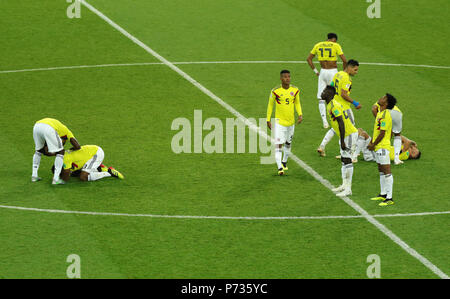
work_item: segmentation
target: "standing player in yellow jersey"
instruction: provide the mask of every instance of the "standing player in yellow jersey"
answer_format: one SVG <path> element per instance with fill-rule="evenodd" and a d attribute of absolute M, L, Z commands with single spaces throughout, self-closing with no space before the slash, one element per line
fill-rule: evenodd
<path fill-rule="evenodd" d="M 401 111 L 396 104 L 390 111 L 392 119 L 393 124 L 392 129 L 393 134 L 394 132 L 394 138 L 393 142 L 394 150 L 394 165 L 403 164 L 403 161 L 399 158 L 401 149 L 402 141 L 401 135 L 402 127 L 402 116 L 403 116 Z M 379 104 L 377 101 L 372 107 L 372 112 L 375 118 L 379 110 Z"/>
<path fill-rule="evenodd" d="M 317 98 L 319 101 L 319 110 L 323 123 L 324 128 L 328 128 L 329 126 L 326 115 L 326 108 L 325 101 L 322 100 L 321 95 L 326 86 L 330 84 L 335 74 L 338 72 L 337 67 L 337 57 L 339 56 L 343 63 L 343 69 L 345 69 L 347 62 L 341 47 L 337 42 L 338 36 L 334 33 L 329 33 L 327 41 L 320 42 L 315 45 L 311 51 L 307 59 L 308 64 L 318 77 L 318 85 Z M 315 56 L 317 56 L 321 67 L 320 72 L 316 69 L 312 61 Z"/>
<path fill-rule="evenodd" d="M 412 160 L 420 159 L 421 153 L 416 142 L 411 140 L 404 136 L 401 136 L 401 149 L 400 153 L 398 157 L 401 161 Z M 367 147 L 370 144 L 371 138 L 368 133 L 361 128 L 358 128 L 358 135 L 359 135 L 358 139 L 357 144 L 362 142 L 361 149 L 363 156 L 364 161 L 376 161 L 374 152 L 369 150 Z M 394 155 L 395 150 L 392 145 L 389 150 L 390 152 L 390 160 L 393 161 L 395 160 L 395 153 Z M 393 125 L 394 127 L 394 120 Z"/>
<path fill-rule="evenodd" d="M 71 173 L 79 172 L 80 181 L 95 181 L 107 177 L 116 177 L 124 180 L 124 176 L 118 171 L 111 167 L 108 168 L 102 164 L 104 157 L 104 152 L 101 147 L 94 145 L 83 145 L 80 150 L 74 151 L 68 151 L 64 156 L 64 163 L 62 171 L 60 170 L 62 180 L 66 182 L 70 179 Z M 51 170 L 55 172 L 55 167 Z"/>
<path fill-rule="evenodd" d="M 59 177 L 61 167 L 62 169 L 64 154 L 64 144 L 68 139 L 73 146 L 73 150 L 77 150 L 81 148 L 78 142 L 71 131 L 66 126 L 56 119 L 49 118 L 45 118 L 36 122 L 33 128 L 33 136 L 35 143 L 35 152 L 33 156 L 32 181 L 33 183 L 42 179 L 37 176 L 42 154 L 49 156 L 55 156 L 54 166 L 56 170 L 53 179 L 52 184 L 65 184 Z"/>
<path fill-rule="evenodd" d="M 351 77 L 357 75 L 359 68 L 359 64 L 357 60 L 350 59 L 347 64 L 344 70 L 336 73 L 332 80 L 331 85 L 335 87 L 336 93 L 335 97 L 337 101 L 343 106 L 344 110 L 349 118 L 353 125 L 355 124 L 354 116 L 350 104 L 353 104 L 357 109 L 361 109 L 361 104 L 357 102 L 350 97 L 350 93 L 352 88 L 352 82 Z M 325 156 L 325 147 L 331 140 L 336 133 L 332 127 L 325 135 L 317 151 L 321 156 Z M 353 155 L 352 160 L 354 160 L 357 158 Z"/>
<path fill-rule="evenodd" d="M 276 105 L 274 131 L 275 135 L 275 158 L 277 165 L 279 175 L 283 175 L 287 169 L 287 162 L 291 149 L 291 145 L 293 137 L 295 125 L 301 123 L 303 119 L 298 88 L 290 84 L 291 80 L 291 76 L 289 70 L 281 70 L 280 75 L 281 85 L 278 86 L 272 89 L 270 95 L 267 110 L 267 125 L 270 130 L 272 127 L 271 118 L 274 104 Z M 298 116 L 297 122 L 295 121 L 295 117 L 294 106 Z"/>
<path fill-rule="evenodd" d="M 340 139 L 339 141 L 342 165 L 341 169 L 342 181 L 342 185 L 332 190 L 334 192 L 338 192 L 336 196 L 347 196 L 352 194 L 352 189 L 351 191 L 353 172 L 352 154 L 357 141 L 358 131 L 357 131 L 343 107 L 342 104 L 337 101 L 335 97 L 335 88 L 332 86 L 327 86 L 320 97 L 327 103 L 327 111 L 330 118 L 332 128 L 336 131 Z"/>
<path fill-rule="evenodd" d="M 372 198 L 372 200 L 384 200 L 378 205 L 385 206 L 394 204 L 393 197 L 393 177 L 390 166 L 390 149 L 391 145 L 390 143 L 392 127 L 392 119 L 390 111 L 396 105 L 396 100 L 391 94 L 387 94 L 378 101 L 380 108 L 375 121 L 373 137 L 367 148 L 370 150 L 375 152 L 375 156 L 380 176 L 380 185 L 381 193 L 376 197 Z"/>

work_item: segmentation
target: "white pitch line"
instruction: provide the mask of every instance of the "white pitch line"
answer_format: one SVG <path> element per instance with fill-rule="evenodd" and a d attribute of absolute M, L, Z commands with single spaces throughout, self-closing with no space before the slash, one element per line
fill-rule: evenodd
<path fill-rule="evenodd" d="M 134 66 L 156 65 L 162 65 L 164 64 L 160 62 L 156 62 L 152 63 L 151 62 L 147 63 L 134 63 L 112 64 L 104 64 L 90 65 L 68 66 L 53 67 L 43 68 L 22 69 L 18 70 L 6 70 L 0 71 L 0 74 L 5 73 L 16 73 L 25 72 L 46 71 L 59 70 L 74 69 L 95 68 L 113 67 Z"/>
<path fill-rule="evenodd" d="M 19 210 L 42 212 L 52 213 L 73 214 L 93 215 L 106 216 L 117 216 L 138 217 L 161 218 L 195 219 L 207 219 L 230 220 L 305 220 L 328 219 L 340 219 L 363 218 L 363 216 L 359 215 L 337 216 L 275 216 L 271 217 L 235 216 L 205 216 L 197 215 L 199 216 L 191 215 L 168 215 L 146 214 L 115 213 L 105 212 L 74 211 L 51 209 L 32 208 L 15 206 L 0 205 L 0 208 Z"/>
<path fill-rule="evenodd" d="M 272 138 L 236 110 L 190 76 L 179 68 L 156 52 L 110 19 L 98 10 L 84 0 L 79 0 L 82 4 L 110 25 L 143 49 L 173 70 L 215 101 L 226 109 L 232 114 L 249 126 L 249 128 L 259 133 L 259 135 L 268 140 L 272 140 Z M 347 197 L 340 197 L 344 201 L 359 213 L 383 233 L 404 250 L 419 261 L 434 273 L 441 278 L 449 279 L 449 276 L 432 263 L 426 258 L 417 252 L 385 226 L 378 221 L 365 210 L 349 198 Z M 330 182 L 325 179 L 313 169 L 295 155 L 291 154 L 293 159 L 311 175 L 317 179 L 322 184 L 331 190 L 333 186 Z"/>
<path fill-rule="evenodd" d="M 161 62 L 145 62 L 143 63 L 133 63 L 111 64 L 82 65 L 76 66 L 61 66 L 57 67 L 37 68 L 24 69 L 12 70 L 4 70 L 0 71 L 0 74 L 28 72 L 61 70 L 74 69 L 96 68 L 115 67 L 136 66 L 159 65 L 165 65 Z M 172 62 L 172 64 L 177 65 L 187 65 L 210 64 L 306 64 L 306 61 L 193 61 L 189 62 Z M 365 65 L 389 66 L 406 67 L 430 68 L 441 69 L 450 69 L 450 66 L 421 65 L 409 64 L 376 63 L 366 62 L 360 62 L 360 64 Z M 341 61 L 337 63 L 342 64 Z"/>
<path fill-rule="evenodd" d="M 348 215 L 326 216 L 215 216 L 193 215 L 169 215 L 147 214 L 120 213 L 114 212 L 103 212 L 81 211 L 77 211 L 53 209 L 32 208 L 26 207 L 4 205 L 0 205 L 0 208 L 18 210 L 40 212 L 66 214 L 79 214 L 84 215 L 107 216 L 143 217 L 154 218 L 165 218 L 188 219 L 206 219 L 229 220 L 312 220 L 335 219 L 347 219 L 364 218 L 364 215 Z M 448 214 L 450 214 L 450 211 L 445 211 L 441 212 L 425 212 L 417 213 L 395 214 L 387 214 L 373 215 L 373 217 L 403 217 L 426 216 Z"/>
<path fill-rule="evenodd" d="M 186 64 L 244 64 L 283 64 L 281 63 L 290 64 L 306 64 L 306 61 L 277 61 L 272 61 L 209 61 L 187 62 L 172 62 L 177 65 L 177 64 L 181 65 Z M 440 69 L 450 69 L 450 66 L 423 65 L 409 64 L 400 64 L 388 63 L 366 62 L 359 62 L 359 64 L 364 65 L 390 66 L 405 67 L 433 68 Z M 342 62 L 337 62 L 338 64 L 342 64 Z"/>
<path fill-rule="evenodd" d="M 372 216 L 376 217 L 400 217 L 419 216 L 424 216 L 437 215 L 450 214 L 450 211 L 444 211 L 440 212 L 424 212 L 414 213 L 410 213 L 398 214 L 400 213 L 394 214 L 378 214 Z"/>

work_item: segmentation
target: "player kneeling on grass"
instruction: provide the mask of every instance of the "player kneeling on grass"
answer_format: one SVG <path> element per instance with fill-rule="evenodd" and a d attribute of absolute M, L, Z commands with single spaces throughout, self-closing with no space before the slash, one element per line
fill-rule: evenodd
<path fill-rule="evenodd" d="M 401 136 L 401 145 L 399 153 L 397 157 L 400 161 L 403 161 L 416 159 L 420 159 L 421 153 L 418 148 L 416 142 L 409 139 L 404 136 Z M 367 147 L 372 139 L 371 138 L 366 131 L 359 127 L 358 131 L 358 135 L 359 135 L 357 143 L 358 144 L 357 151 L 357 155 L 361 151 L 363 155 L 364 161 L 376 161 L 376 157 L 374 152 L 369 150 Z M 395 161 L 396 157 L 396 151 L 392 145 L 389 151 L 391 161 Z"/>
<path fill-rule="evenodd" d="M 378 103 L 380 107 L 375 121 L 373 137 L 367 148 L 374 152 L 380 176 L 380 194 L 376 197 L 370 199 L 375 200 L 382 200 L 379 206 L 385 206 L 395 204 L 392 197 L 393 193 L 393 176 L 391 172 L 390 161 L 390 150 L 391 146 L 390 142 L 392 129 L 392 119 L 390 111 L 396 105 L 396 98 L 389 94 L 387 94 L 379 100 Z"/>
<path fill-rule="evenodd" d="M 78 174 L 81 181 L 95 181 L 107 177 L 115 177 L 120 179 L 124 179 L 124 176 L 117 170 L 111 167 L 108 168 L 104 165 L 102 163 L 104 159 L 104 152 L 101 147 L 94 145 L 83 145 L 80 150 L 74 151 L 67 151 L 64 157 L 64 163 L 60 178 L 66 182 L 70 179 L 71 173 L 73 177 Z M 54 171 L 54 165 L 51 170 Z"/>
<path fill-rule="evenodd" d="M 351 186 L 352 184 L 353 169 L 352 156 L 356 143 L 357 135 L 357 131 L 342 104 L 337 101 L 334 97 L 336 92 L 333 86 L 328 85 L 322 93 L 321 97 L 327 104 L 327 111 L 331 121 L 331 126 L 340 138 L 340 142 L 339 140 L 342 165 L 341 170 L 342 178 L 343 182 L 341 186 L 333 189 L 333 192 L 338 192 L 336 196 L 347 196 L 352 194 Z"/>

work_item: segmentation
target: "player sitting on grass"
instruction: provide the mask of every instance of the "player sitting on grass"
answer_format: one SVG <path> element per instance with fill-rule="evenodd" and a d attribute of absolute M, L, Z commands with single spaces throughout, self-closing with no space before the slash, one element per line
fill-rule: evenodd
<path fill-rule="evenodd" d="M 61 179 L 66 182 L 70 179 L 71 173 L 74 177 L 79 174 L 80 181 L 95 181 L 107 177 L 115 177 L 120 179 L 124 179 L 124 176 L 117 170 L 111 167 L 108 168 L 102 164 L 104 157 L 104 152 L 101 147 L 94 145 L 81 146 L 81 149 L 76 151 L 67 151 L 64 157 L 64 164 L 61 173 Z M 52 168 L 52 172 L 54 172 L 54 165 Z"/>
<path fill-rule="evenodd" d="M 421 157 L 421 153 L 418 148 L 416 142 L 409 139 L 404 136 L 401 136 L 401 149 L 398 158 L 402 161 L 415 159 L 419 159 Z M 359 154 L 359 150 L 361 150 L 363 154 L 364 161 L 376 161 L 375 156 L 373 151 L 371 151 L 366 147 L 370 144 L 371 138 L 366 131 L 365 132 L 362 128 L 358 128 L 358 142 L 357 155 Z M 395 151 L 393 146 L 391 146 L 389 152 L 391 161 L 395 161 Z"/>

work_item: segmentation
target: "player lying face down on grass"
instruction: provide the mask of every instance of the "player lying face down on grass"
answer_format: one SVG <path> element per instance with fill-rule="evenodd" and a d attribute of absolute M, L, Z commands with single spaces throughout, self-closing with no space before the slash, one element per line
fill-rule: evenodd
<path fill-rule="evenodd" d="M 352 194 L 351 188 L 353 172 L 352 154 L 356 145 L 357 135 L 357 131 L 342 104 L 335 99 L 336 91 L 335 86 L 328 85 L 321 94 L 322 99 L 327 103 L 327 111 L 330 117 L 332 127 L 339 137 L 340 151 L 342 164 L 341 171 L 343 181 L 341 186 L 333 189 L 334 192 L 337 192 L 337 196 L 347 196 Z"/>
<path fill-rule="evenodd" d="M 80 150 L 74 151 L 67 151 L 64 157 L 64 164 L 61 173 L 61 179 L 66 182 L 70 179 L 71 176 L 79 176 L 81 181 L 95 181 L 107 177 L 115 177 L 120 179 L 124 179 L 124 176 L 118 171 L 112 167 L 108 167 L 102 164 L 104 157 L 104 152 L 101 147 L 94 145 L 83 145 Z M 52 166 L 52 173 L 56 169 Z"/>
<path fill-rule="evenodd" d="M 420 159 L 421 153 L 416 142 L 411 140 L 404 136 L 401 136 L 401 148 L 399 156 L 399 159 L 403 161 L 408 160 Z M 373 151 L 370 151 L 367 147 L 372 140 L 368 133 L 361 128 L 358 128 L 358 145 L 357 149 L 361 151 L 363 155 L 364 161 L 376 161 L 375 155 Z M 390 155 L 390 160 L 393 161 L 395 160 L 395 151 L 393 146 L 391 146 L 389 151 Z"/>

